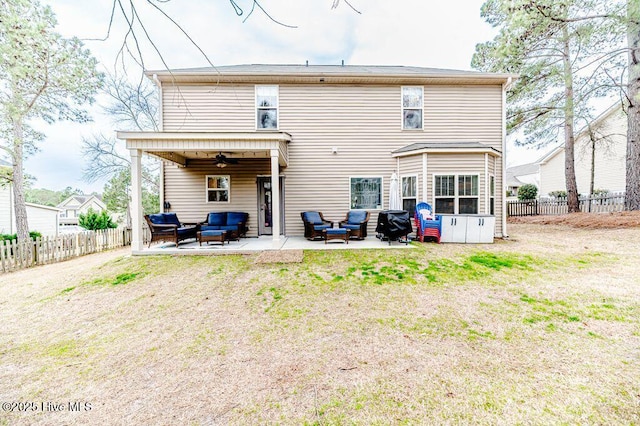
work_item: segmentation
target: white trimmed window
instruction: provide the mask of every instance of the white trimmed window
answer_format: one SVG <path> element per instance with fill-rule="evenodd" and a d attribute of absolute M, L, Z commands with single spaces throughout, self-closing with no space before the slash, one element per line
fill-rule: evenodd
<path fill-rule="evenodd" d="M 402 86 L 402 130 L 423 130 L 423 102 L 424 88 L 421 86 Z"/>
<path fill-rule="evenodd" d="M 435 212 L 442 214 L 478 214 L 479 210 L 479 175 L 436 175 L 434 179 Z"/>
<path fill-rule="evenodd" d="M 279 89 L 277 85 L 255 85 L 256 111 L 256 129 L 261 130 L 273 130 L 278 129 L 278 121 Z"/>
<path fill-rule="evenodd" d="M 230 202 L 230 176 L 226 175 L 206 175 L 206 202 Z"/>
<path fill-rule="evenodd" d="M 382 209 L 382 177 L 350 177 L 350 209 L 355 210 L 378 210 Z"/>
<path fill-rule="evenodd" d="M 417 175 L 413 175 L 411 176 L 403 176 L 401 180 L 401 190 L 403 209 L 410 212 L 414 212 L 417 202 Z"/>

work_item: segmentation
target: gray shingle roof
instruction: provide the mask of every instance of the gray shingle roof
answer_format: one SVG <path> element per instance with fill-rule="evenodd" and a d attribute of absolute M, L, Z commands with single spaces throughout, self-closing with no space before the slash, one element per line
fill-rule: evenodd
<path fill-rule="evenodd" d="M 150 76 L 154 74 L 162 75 L 171 74 L 232 75 L 318 75 L 384 76 L 411 77 L 433 77 L 444 76 L 467 77 L 516 77 L 511 74 L 486 73 L 475 71 L 446 69 L 422 67 L 406 66 L 360 65 L 324 65 L 270 64 L 246 64 L 244 65 L 228 65 L 224 66 L 166 70 L 149 70 L 145 73 Z"/>
<path fill-rule="evenodd" d="M 455 150 L 480 149 L 490 149 L 498 153 L 499 151 L 487 145 L 477 142 L 422 142 L 420 143 L 415 143 L 401 148 L 391 153 L 396 154 L 422 150 L 440 150 L 438 149 Z"/>

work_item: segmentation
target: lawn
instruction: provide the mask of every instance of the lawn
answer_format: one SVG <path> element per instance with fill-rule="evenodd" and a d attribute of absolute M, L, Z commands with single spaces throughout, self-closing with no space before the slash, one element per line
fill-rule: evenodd
<path fill-rule="evenodd" d="M 128 257 L 124 251 L 89 256 L 68 262 L 0 276 L 0 402 L 27 403 L 1 407 L 0 424 L 363 424 L 640 424 L 640 229 L 574 229 L 561 225 L 511 225 L 511 239 L 491 245 L 442 245 L 417 243 L 413 250 L 339 250 L 306 252 L 302 263 L 257 264 L 255 256 Z"/>

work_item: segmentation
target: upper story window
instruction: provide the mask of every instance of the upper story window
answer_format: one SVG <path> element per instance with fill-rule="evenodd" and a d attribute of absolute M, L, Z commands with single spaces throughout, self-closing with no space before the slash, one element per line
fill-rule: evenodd
<path fill-rule="evenodd" d="M 421 86 L 402 86 L 402 126 L 403 130 L 423 130 L 423 102 L 424 88 Z"/>
<path fill-rule="evenodd" d="M 278 86 L 274 85 L 255 85 L 256 111 L 256 128 L 260 130 L 261 129 L 274 130 L 278 128 L 278 117 L 279 93 Z"/>

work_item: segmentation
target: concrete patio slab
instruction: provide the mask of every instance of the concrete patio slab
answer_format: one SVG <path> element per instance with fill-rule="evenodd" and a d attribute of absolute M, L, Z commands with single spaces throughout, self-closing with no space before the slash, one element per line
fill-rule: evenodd
<path fill-rule="evenodd" d="M 153 245 L 140 251 L 132 251 L 133 255 L 206 255 L 229 254 L 252 254 L 258 252 L 272 250 L 343 250 L 348 249 L 352 250 L 367 249 L 411 249 L 412 245 L 393 241 L 389 245 L 389 241 L 382 241 L 374 237 L 369 237 L 363 240 L 350 240 L 347 245 L 344 241 L 336 240 L 329 241 L 326 245 L 323 240 L 315 241 L 310 241 L 302 237 L 283 237 L 275 243 L 269 235 L 255 238 L 242 238 L 238 241 L 231 241 L 227 244 L 204 244 L 200 246 L 196 240 L 181 243 L 178 247 L 173 243 L 163 243 Z"/>

